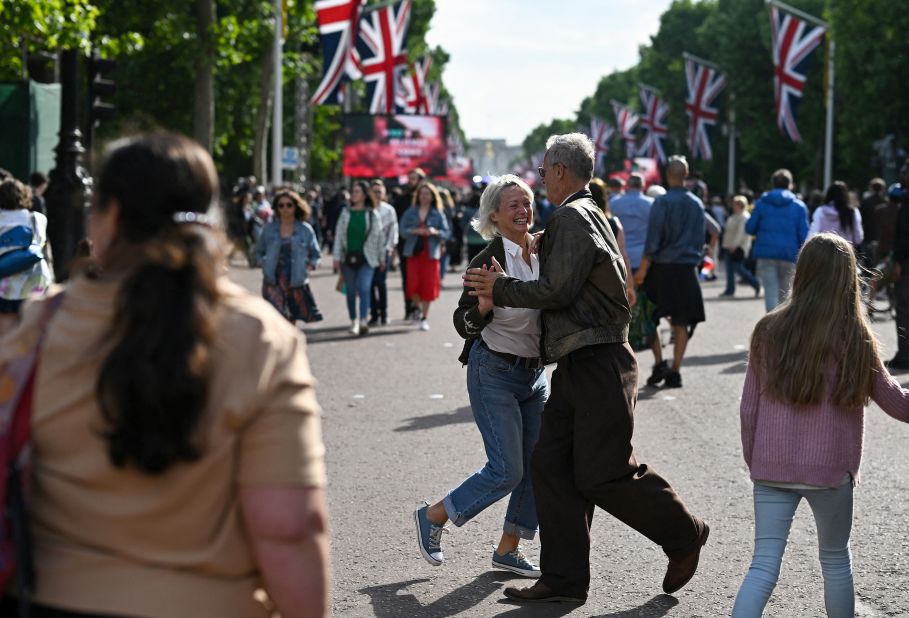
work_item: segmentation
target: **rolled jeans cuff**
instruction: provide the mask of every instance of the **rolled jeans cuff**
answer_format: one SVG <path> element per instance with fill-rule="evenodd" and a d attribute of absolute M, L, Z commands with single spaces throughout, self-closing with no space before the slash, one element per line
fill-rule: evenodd
<path fill-rule="evenodd" d="M 449 518 L 455 526 L 460 527 L 467 523 L 471 518 L 466 516 L 464 513 L 458 511 L 454 504 L 450 493 L 443 498 L 443 505 Z M 536 529 L 531 529 L 506 520 L 503 527 L 503 532 L 527 540 L 534 540 L 536 533 Z"/>
<path fill-rule="evenodd" d="M 536 530 L 527 528 L 513 522 L 510 522 L 506 520 L 503 527 L 503 533 L 518 537 L 525 540 L 533 540 L 536 534 Z"/>

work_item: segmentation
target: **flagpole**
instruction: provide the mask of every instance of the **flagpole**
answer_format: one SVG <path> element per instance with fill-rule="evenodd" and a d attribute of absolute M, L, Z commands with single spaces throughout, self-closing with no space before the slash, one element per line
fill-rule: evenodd
<path fill-rule="evenodd" d="M 687 52 L 682 52 L 683 58 L 687 60 L 691 60 L 697 63 L 722 73 L 722 69 L 717 64 L 707 60 L 694 55 Z"/>
<path fill-rule="evenodd" d="M 728 131 L 729 135 L 728 156 L 727 196 L 733 196 L 736 189 L 735 184 L 736 150 L 736 119 L 734 103 L 735 99 L 734 93 L 730 91 L 729 100 L 729 124 Z"/>
<path fill-rule="evenodd" d="M 825 134 L 824 173 L 824 188 L 830 187 L 832 183 L 833 146 L 834 114 L 834 80 L 835 64 L 834 60 L 835 52 L 835 44 L 832 35 L 828 40 L 828 63 L 827 96 L 827 108 Z"/>
<path fill-rule="evenodd" d="M 770 4 L 775 6 L 804 20 L 829 30 L 829 25 L 824 21 L 816 17 L 782 2 L 778 0 L 769 0 Z"/>
<path fill-rule="evenodd" d="M 275 0 L 274 60 L 274 72 L 275 76 L 272 130 L 272 184 L 275 188 L 282 183 L 283 97 L 282 54 L 282 31 L 283 27 L 282 0 Z"/>

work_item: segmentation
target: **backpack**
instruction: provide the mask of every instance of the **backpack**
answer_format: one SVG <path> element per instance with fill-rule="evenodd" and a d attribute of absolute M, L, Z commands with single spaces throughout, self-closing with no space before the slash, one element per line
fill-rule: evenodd
<path fill-rule="evenodd" d="M 0 279 L 25 271 L 43 259 L 43 253 L 37 239 L 37 222 L 35 216 L 31 213 L 31 228 L 24 225 L 12 227 L 0 234 Z"/>
<path fill-rule="evenodd" d="M 6 590 L 14 580 L 21 608 L 29 604 L 34 587 L 34 576 L 31 558 L 31 544 L 28 514 L 28 500 L 30 473 L 30 457 L 31 419 L 34 385 L 38 358 L 48 323 L 65 295 L 61 293 L 47 301 L 39 326 L 39 337 L 34 348 L 10 361 L 0 374 L 0 592 Z"/>

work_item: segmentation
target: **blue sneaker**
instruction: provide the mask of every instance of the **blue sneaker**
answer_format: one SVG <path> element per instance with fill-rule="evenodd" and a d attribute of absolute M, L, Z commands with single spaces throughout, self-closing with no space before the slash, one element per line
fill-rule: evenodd
<path fill-rule="evenodd" d="M 519 545 L 515 550 L 505 555 L 501 555 L 494 551 L 492 559 L 492 566 L 496 568 L 507 570 L 525 577 L 532 578 L 539 578 L 541 574 L 540 568 L 528 560 L 524 555 Z"/>
<path fill-rule="evenodd" d="M 414 512 L 414 518 L 416 526 L 417 539 L 421 554 L 425 560 L 434 566 L 440 566 L 444 561 L 444 557 L 440 547 L 441 535 L 448 530 L 443 526 L 434 524 L 427 519 L 428 503 L 424 502 L 422 506 Z"/>

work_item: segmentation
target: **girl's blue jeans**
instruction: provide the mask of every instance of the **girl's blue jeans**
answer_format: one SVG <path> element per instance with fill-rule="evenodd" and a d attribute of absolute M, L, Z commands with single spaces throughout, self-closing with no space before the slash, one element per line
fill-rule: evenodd
<path fill-rule="evenodd" d="M 783 556 L 794 515 L 802 497 L 807 501 L 813 513 L 817 529 L 820 562 L 824 583 L 824 599 L 828 618 L 853 618 L 855 606 L 853 575 L 849 543 L 853 513 L 853 488 L 851 482 L 834 489 L 794 489 L 773 487 L 756 483 L 754 487 L 755 543 L 753 560 L 736 598 L 732 614 L 733 618 L 760 618 L 778 579 Z"/>
<path fill-rule="evenodd" d="M 467 386 L 474 418 L 483 440 L 488 461 L 483 468 L 474 473 L 448 494 L 443 501 L 448 517 L 457 526 L 461 526 L 491 505 L 510 493 L 503 531 L 524 539 L 534 539 L 538 524 L 530 474 L 530 461 L 539 433 L 543 408 L 550 392 L 545 369 L 529 369 L 514 365 L 492 354 L 478 339 L 471 348 L 467 370 Z"/>

